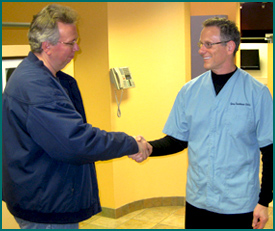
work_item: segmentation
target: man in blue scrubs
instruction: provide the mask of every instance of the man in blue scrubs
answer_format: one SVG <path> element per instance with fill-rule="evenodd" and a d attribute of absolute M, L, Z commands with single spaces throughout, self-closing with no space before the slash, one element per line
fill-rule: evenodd
<path fill-rule="evenodd" d="M 185 228 L 196 228 L 200 229 L 209 228 L 263 228 L 268 220 L 268 204 L 272 201 L 273 195 L 272 183 L 273 179 L 273 102 L 268 88 L 256 80 L 246 72 L 236 67 L 234 63 L 234 58 L 240 43 L 240 34 L 235 24 L 227 19 L 212 18 L 205 21 L 198 45 L 200 54 L 204 61 L 204 67 L 209 71 L 185 84 L 178 94 L 163 131 L 167 136 L 161 139 L 149 142 L 154 147 L 151 156 L 158 156 L 176 153 L 188 147 L 188 162 L 186 204 L 186 221 Z M 263 168 L 262 184 L 260 188 L 259 178 L 260 150 L 262 154 Z"/>

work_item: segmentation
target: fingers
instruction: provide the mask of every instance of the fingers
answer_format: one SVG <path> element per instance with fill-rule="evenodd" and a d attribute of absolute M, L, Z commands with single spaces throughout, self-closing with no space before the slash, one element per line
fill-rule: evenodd
<path fill-rule="evenodd" d="M 252 225 L 253 229 L 258 229 L 258 217 L 255 217 L 254 215 Z"/>
<path fill-rule="evenodd" d="M 152 149 L 152 147 L 141 135 L 135 137 L 136 140 L 139 148 L 139 152 L 135 154 L 131 155 L 129 155 L 129 158 L 131 158 L 137 162 L 139 162 L 139 163 L 145 160 L 151 155 L 153 147 Z"/>
<path fill-rule="evenodd" d="M 139 135 L 137 136 L 133 138 L 135 138 L 137 142 L 140 142 L 143 138 L 145 140 L 143 136 Z"/>
<path fill-rule="evenodd" d="M 145 161 L 145 158 L 142 153 L 136 153 L 138 154 L 129 155 L 128 157 L 133 159 L 134 160 L 139 163 L 143 161 L 144 159 Z"/>
<path fill-rule="evenodd" d="M 253 215 L 253 220 L 252 225 L 253 229 L 263 229 L 268 220 L 268 208 L 259 204 L 255 207 Z"/>
<path fill-rule="evenodd" d="M 263 229 L 265 225 L 266 224 L 268 219 L 263 218 L 259 217 L 255 217 L 254 216 L 252 225 L 253 229 Z"/>
<path fill-rule="evenodd" d="M 257 218 L 254 217 L 252 226 L 254 230 L 255 229 L 263 229 L 265 225 L 266 222 L 262 221 L 261 219 Z"/>

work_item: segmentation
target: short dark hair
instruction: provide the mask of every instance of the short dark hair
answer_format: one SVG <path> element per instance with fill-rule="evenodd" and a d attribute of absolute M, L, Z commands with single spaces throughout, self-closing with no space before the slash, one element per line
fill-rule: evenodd
<path fill-rule="evenodd" d="M 215 26 L 219 28 L 220 30 L 220 36 L 223 41 L 233 40 L 236 45 L 234 52 L 234 57 L 239 48 L 240 42 L 240 34 L 239 30 L 234 22 L 229 20 L 225 18 L 214 17 L 208 19 L 203 22 L 203 26 L 206 27 Z"/>

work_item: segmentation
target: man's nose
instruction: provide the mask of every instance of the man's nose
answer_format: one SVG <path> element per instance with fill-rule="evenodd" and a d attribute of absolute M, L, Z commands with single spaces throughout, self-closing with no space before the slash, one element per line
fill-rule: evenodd
<path fill-rule="evenodd" d="M 76 43 L 75 43 L 73 47 L 73 51 L 79 51 L 80 49 L 79 45 Z"/>
<path fill-rule="evenodd" d="M 205 46 L 203 45 L 199 48 L 198 52 L 200 55 L 204 54 L 206 50 Z"/>

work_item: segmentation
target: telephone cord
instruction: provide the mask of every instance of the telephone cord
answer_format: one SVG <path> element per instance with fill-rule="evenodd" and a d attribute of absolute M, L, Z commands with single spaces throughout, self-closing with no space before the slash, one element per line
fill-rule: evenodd
<path fill-rule="evenodd" d="M 120 117 L 121 117 L 121 113 L 120 106 L 122 99 L 123 94 L 123 90 L 122 88 L 120 99 L 120 101 L 118 101 L 117 94 L 116 90 L 114 90 L 115 92 L 115 96 L 118 108 L 117 112 L 117 116 Z"/>

